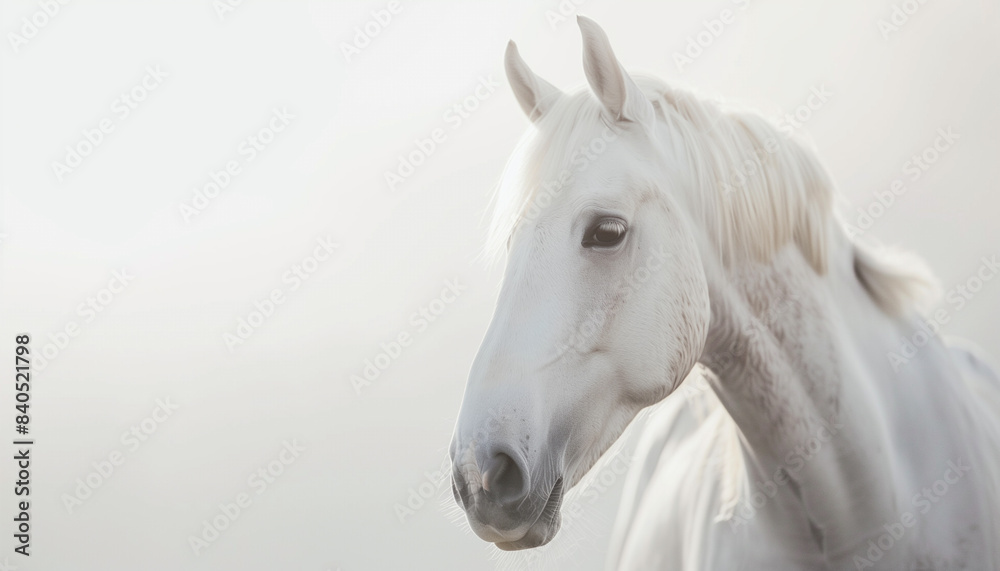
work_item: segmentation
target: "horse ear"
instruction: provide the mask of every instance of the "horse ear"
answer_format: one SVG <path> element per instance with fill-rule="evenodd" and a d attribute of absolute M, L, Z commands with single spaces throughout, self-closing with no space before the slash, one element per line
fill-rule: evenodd
<path fill-rule="evenodd" d="M 552 106 L 561 97 L 562 92 L 554 86 L 533 73 L 521 57 L 515 43 L 510 40 L 505 53 L 505 68 L 507 77 L 518 102 L 528 117 L 534 122 L 538 121 Z"/>
<path fill-rule="evenodd" d="M 653 123 L 655 115 L 651 104 L 615 57 L 608 38 L 603 29 L 591 19 L 578 15 L 577 19 L 583 36 L 584 59 L 584 68 L 590 86 L 602 104 L 611 114 L 615 120 L 625 120 L 648 125 Z"/>

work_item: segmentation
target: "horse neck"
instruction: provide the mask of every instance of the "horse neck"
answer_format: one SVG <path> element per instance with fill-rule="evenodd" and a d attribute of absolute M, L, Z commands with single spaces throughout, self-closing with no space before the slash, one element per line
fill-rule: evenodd
<path fill-rule="evenodd" d="M 774 503 L 804 513 L 816 542 L 831 561 L 852 555 L 860 539 L 876 532 L 895 510 L 890 461 L 878 422 L 882 404 L 865 382 L 852 336 L 842 317 L 843 312 L 872 310 L 867 327 L 890 335 L 891 320 L 878 312 L 854 277 L 847 251 L 832 256 L 829 272 L 818 276 L 794 245 L 781 250 L 769 264 L 746 263 L 732 269 L 708 269 L 712 319 L 702 362 L 714 373 L 713 388 L 741 431 L 751 492 L 768 490 L 767 482 L 773 482 L 784 501 Z"/>

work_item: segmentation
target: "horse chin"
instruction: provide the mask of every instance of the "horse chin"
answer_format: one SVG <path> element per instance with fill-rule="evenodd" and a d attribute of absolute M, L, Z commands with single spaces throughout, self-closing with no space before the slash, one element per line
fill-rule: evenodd
<path fill-rule="evenodd" d="M 520 540 L 506 542 L 495 542 L 496 547 L 505 551 L 516 551 L 544 546 L 554 538 L 561 526 L 561 505 L 563 497 L 563 481 L 561 477 L 556 483 L 539 517 Z"/>

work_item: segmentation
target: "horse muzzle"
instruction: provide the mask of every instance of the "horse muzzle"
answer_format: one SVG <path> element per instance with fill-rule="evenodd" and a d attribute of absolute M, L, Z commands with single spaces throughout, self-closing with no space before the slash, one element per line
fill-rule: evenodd
<path fill-rule="evenodd" d="M 528 471 L 524 458 L 511 449 L 497 448 L 486 451 L 481 462 L 476 462 L 470 447 L 459 457 L 453 457 L 452 489 L 457 503 L 463 508 L 472 529 L 483 540 L 495 543 L 498 548 L 510 551 L 542 546 L 549 542 L 560 529 L 560 511 L 563 495 L 563 481 L 561 477 L 542 473 L 532 474 Z"/>

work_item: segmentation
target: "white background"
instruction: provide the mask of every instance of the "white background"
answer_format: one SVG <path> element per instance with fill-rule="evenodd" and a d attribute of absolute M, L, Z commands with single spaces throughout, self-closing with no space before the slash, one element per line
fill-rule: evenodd
<path fill-rule="evenodd" d="M 502 77 L 502 53 L 511 37 L 535 71 L 564 90 L 583 84 L 579 32 L 574 21 L 550 22 L 559 2 L 410 2 L 349 62 L 341 49 L 387 3 L 246 2 L 221 18 L 211 0 L 180 2 L 71 2 L 16 51 L 9 41 L 41 7 L 33 1 L 5 1 L 0 9 L 0 181 L 3 191 L 0 252 L 0 350 L 13 354 L 15 334 L 29 332 L 36 355 L 72 321 L 80 330 L 32 377 L 32 557 L 13 555 L 13 460 L 0 461 L 0 559 L 27 570 L 56 569 L 485 569 L 525 565 L 524 556 L 502 557 L 455 521 L 447 484 L 401 522 L 396 511 L 444 460 L 469 366 L 490 317 L 503 267 L 478 262 L 490 192 L 510 152 L 528 125 Z M 933 143 L 938 129 L 951 127 L 961 138 L 873 224 L 868 234 L 922 254 L 948 290 L 975 275 L 982 257 L 1000 254 L 998 214 L 1000 55 L 997 3 L 966 0 L 930 0 L 886 39 L 878 28 L 894 11 L 891 0 L 805 3 L 792 0 L 625 2 L 591 0 L 578 9 L 604 26 L 625 66 L 749 105 L 774 118 L 805 104 L 813 86 L 833 93 L 797 132 L 812 141 L 840 188 L 847 221 L 903 174 L 904 162 Z M 545 568 L 601 569 L 620 477 L 539 558 Z M 1000 356 L 1000 280 L 993 280 L 960 309 L 943 299 L 949 333 L 975 340 L 992 356 Z M 197 556 L 187 540 L 240 493 L 249 491 L 254 503 Z M 287 297 L 245 343 L 230 351 L 223 338 L 275 287 Z M 414 342 L 359 395 L 349 381 L 400 332 L 412 333 Z M 436 128 L 447 138 L 397 189 L 390 190 L 383 175 Z M 234 158 L 243 170 L 199 215 L 186 222 L 178 209 Z M 307 450 L 258 496 L 246 479 L 294 438 Z M 61 182 L 51 167 L 105 117 L 115 129 Z M 151 414 L 159 397 L 180 407 L 137 450 L 128 453 L 119 436 Z M 71 514 L 63 498 L 116 449 L 126 460 Z M 328 236 L 341 246 L 295 292 L 281 277 Z M 735 19 L 681 71 L 672 56 L 726 8 Z M 251 163 L 238 153 L 240 142 L 266 126 L 275 107 L 295 117 Z M 419 334 L 409 317 L 455 279 L 467 289 Z M 148 65 L 168 75 L 124 120 L 111 110 L 116 98 L 142 82 Z M 135 279 L 89 322 L 76 310 L 123 268 Z M 482 77 L 500 84 L 458 127 L 444 117 L 450 106 L 471 96 Z M 13 388 L 6 380 L 0 393 L 0 433 L 13 436 Z"/>

